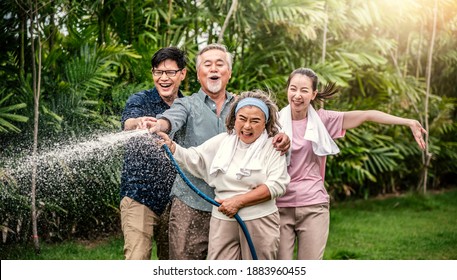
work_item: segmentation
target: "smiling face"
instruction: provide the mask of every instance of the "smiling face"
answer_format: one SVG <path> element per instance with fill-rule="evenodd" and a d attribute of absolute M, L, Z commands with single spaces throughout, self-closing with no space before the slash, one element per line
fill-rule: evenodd
<path fill-rule="evenodd" d="M 173 101 L 177 96 L 180 84 L 184 79 L 186 75 L 186 69 L 181 69 L 183 70 L 178 71 L 174 77 L 169 77 L 165 72 L 160 76 L 152 76 L 154 84 L 160 95 L 165 102 L 169 101 L 173 102 Z M 180 70 L 175 60 L 170 59 L 166 59 L 159 64 L 154 70 L 160 70 L 164 71 L 169 70 Z"/>
<path fill-rule="evenodd" d="M 241 108 L 237 111 L 234 128 L 238 137 L 239 137 L 241 141 L 247 144 L 250 144 L 257 140 L 263 132 L 266 124 L 265 115 L 262 110 L 255 106 L 248 105 Z"/>
<path fill-rule="evenodd" d="M 312 79 L 305 75 L 297 74 L 291 78 L 287 91 L 289 104 L 290 104 L 293 119 L 302 119 L 306 117 L 308 108 L 312 100 L 314 100 L 317 94 L 317 90 L 313 91 L 312 84 Z"/>
<path fill-rule="evenodd" d="M 201 54 L 198 61 L 199 65 L 197 65 L 197 77 L 199 81 L 204 92 L 208 94 L 225 94 L 226 86 L 231 76 L 231 71 L 227 59 L 227 55 L 224 51 L 216 49 L 212 49 L 205 52 Z"/>

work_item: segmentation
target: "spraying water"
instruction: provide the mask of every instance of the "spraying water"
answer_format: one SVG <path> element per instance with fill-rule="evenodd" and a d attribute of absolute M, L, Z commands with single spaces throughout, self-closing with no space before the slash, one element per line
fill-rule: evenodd
<path fill-rule="evenodd" d="M 0 229 L 2 227 L 3 243 L 7 236 L 12 236 L 16 239 L 27 239 L 29 217 L 31 172 L 33 164 L 37 164 L 37 204 L 39 209 L 38 213 L 45 229 L 40 229 L 41 233 L 51 237 L 86 230 L 81 227 L 118 228 L 117 224 L 110 222 L 117 217 L 119 193 L 120 172 L 123 159 L 124 146 L 132 139 L 144 139 L 149 143 L 155 143 L 150 139 L 158 136 L 149 134 L 147 130 L 134 130 L 92 136 L 70 144 L 54 143 L 51 147 L 44 149 L 34 158 L 30 156 L 3 159 L 0 166 Z M 162 151 L 156 157 L 166 157 Z M 159 146 L 150 148 L 154 150 L 160 150 Z"/>
<path fill-rule="evenodd" d="M 44 164 L 51 165 L 54 163 L 61 163 L 70 164 L 73 162 L 86 161 L 95 158 L 98 160 L 102 160 L 112 155 L 111 152 L 116 149 L 123 146 L 127 141 L 133 137 L 140 136 L 148 133 L 148 130 L 133 130 L 129 131 L 124 131 L 116 133 L 109 133 L 90 139 L 76 143 L 63 145 L 59 143 L 55 143 L 52 147 L 39 153 L 35 158 L 28 156 L 19 160 L 14 160 L 6 161 L 3 172 L 16 178 L 28 175 L 34 162 L 39 166 Z"/>

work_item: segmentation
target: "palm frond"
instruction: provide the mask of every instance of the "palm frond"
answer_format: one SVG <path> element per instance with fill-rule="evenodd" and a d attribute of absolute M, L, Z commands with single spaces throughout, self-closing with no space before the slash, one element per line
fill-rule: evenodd
<path fill-rule="evenodd" d="M 24 123 L 28 121 L 28 117 L 21 115 L 15 113 L 16 111 L 27 107 L 26 103 L 20 103 L 11 105 L 7 105 L 8 101 L 13 95 L 12 92 L 4 97 L 0 101 L 0 128 L 0 132 L 7 132 L 9 131 L 14 132 L 18 132 L 22 131 L 12 123 L 16 122 L 20 122 Z M 0 92 L 0 98 L 4 94 L 5 90 L 1 89 Z M 1 106 L 3 104 L 7 106 Z"/>

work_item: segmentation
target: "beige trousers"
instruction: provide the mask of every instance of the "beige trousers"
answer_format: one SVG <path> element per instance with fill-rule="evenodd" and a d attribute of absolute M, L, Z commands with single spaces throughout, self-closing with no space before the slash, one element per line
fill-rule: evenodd
<path fill-rule="evenodd" d="M 297 242 L 298 252 L 297 260 L 318 260 L 323 258 L 329 232 L 329 205 L 327 204 L 321 204 L 302 207 L 290 208 L 279 208 L 280 218 L 280 242 L 278 259 L 283 260 L 291 260 L 294 256 L 294 252 L 295 242 Z"/>
<path fill-rule="evenodd" d="M 212 217 L 210 226 L 208 260 L 252 260 L 252 254 L 245 236 L 242 229 L 237 221 L 227 221 Z M 267 216 L 257 219 L 246 221 L 244 222 L 254 245 L 258 259 L 261 260 L 275 260 L 277 257 L 279 242 L 279 213 L 276 212 Z"/>
<path fill-rule="evenodd" d="M 121 224 L 124 237 L 124 257 L 128 260 L 150 260 L 152 252 L 152 238 L 155 238 L 157 249 L 157 255 L 159 259 L 164 260 L 169 259 L 168 252 L 168 222 L 169 206 L 160 217 L 146 206 L 128 197 L 124 197 L 121 201 L 120 205 L 121 215 Z"/>

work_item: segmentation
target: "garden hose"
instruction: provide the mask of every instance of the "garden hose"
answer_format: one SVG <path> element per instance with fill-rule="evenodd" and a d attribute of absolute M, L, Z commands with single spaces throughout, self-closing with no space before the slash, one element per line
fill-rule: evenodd
<path fill-rule="evenodd" d="M 185 175 L 177 163 L 172 154 L 168 146 L 165 144 L 161 147 L 163 147 L 180 176 L 190 188 L 206 201 L 218 207 L 220 206 L 220 203 L 209 197 L 195 186 L 190 181 Z M 242 229 L 248 243 L 251 253 L 253 260 L 258 260 L 254 245 L 251 238 L 246 226 L 244 222 L 241 218 L 237 213 L 234 217 L 237 221 Z"/>

